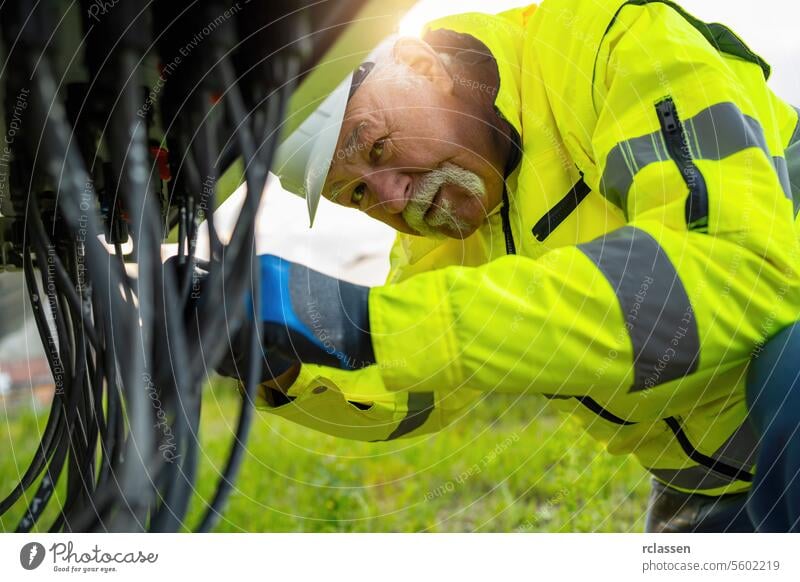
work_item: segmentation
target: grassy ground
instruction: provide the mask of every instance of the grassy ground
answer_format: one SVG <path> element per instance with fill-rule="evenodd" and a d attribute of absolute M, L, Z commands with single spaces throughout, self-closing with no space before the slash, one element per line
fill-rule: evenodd
<path fill-rule="evenodd" d="M 280 532 L 461 531 L 643 531 L 648 477 L 632 460 L 609 456 L 570 420 L 541 414 L 534 396 L 508 407 L 509 400 L 499 395 L 482 405 L 467 418 L 437 435 L 384 443 L 364 443 L 328 437 L 264 413 L 258 413 L 238 483 L 216 531 Z M 206 395 L 201 426 L 202 450 L 197 493 L 186 525 L 196 524 L 205 499 L 211 496 L 216 478 L 226 458 L 237 414 L 237 396 L 229 383 L 220 381 Z M 47 416 L 45 411 L 37 415 L 30 411 L 0 411 L 0 495 L 5 496 L 26 466 Z M 16 507 L 0 520 L 0 531 L 12 531 L 24 508 Z"/>

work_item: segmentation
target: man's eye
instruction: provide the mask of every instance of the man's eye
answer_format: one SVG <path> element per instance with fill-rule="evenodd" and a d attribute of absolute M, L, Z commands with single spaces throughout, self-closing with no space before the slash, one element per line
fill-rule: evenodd
<path fill-rule="evenodd" d="M 381 139 L 374 142 L 370 152 L 370 159 L 373 163 L 379 161 L 383 154 L 384 146 L 384 139 Z"/>
<path fill-rule="evenodd" d="M 361 183 L 355 187 L 351 196 L 351 203 L 355 205 L 359 205 L 363 199 L 365 194 L 365 184 Z"/>

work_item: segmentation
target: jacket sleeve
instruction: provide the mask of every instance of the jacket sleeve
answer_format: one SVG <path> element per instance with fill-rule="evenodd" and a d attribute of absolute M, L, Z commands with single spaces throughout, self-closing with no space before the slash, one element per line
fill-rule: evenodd
<path fill-rule="evenodd" d="M 467 386 L 481 390 L 596 396 L 606 402 L 640 400 L 651 393 L 665 395 L 664 402 L 697 384 L 680 381 L 692 374 L 707 382 L 747 361 L 754 347 L 800 314 L 798 286 L 798 246 L 780 169 L 784 138 L 759 66 L 722 56 L 680 14 L 664 3 L 623 7 L 600 48 L 595 69 L 595 124 L 577 131 L 589 132 L 593 173 L 602 178 L 593 186 L 625 210 L 628 225 L 590 243 L 553 250 L 537 260 L 511 255 L 477 268 L 454 267 L 418 275 L 400 284 L 373 289 L 370 300 L 371 328 L 378 362 L 402 359 L 407 365 L 380 369 L 387 389 L 420 391 Z"/>
<path fill-rule="evenodd" d="M 469 408 L 483 395 L 478 391 L 465 388 L 454 390 L 431 389 L 422 391 L 387 390 L 380 371 L 383 367 L 408 365 L 405 359 L 388 360 L 384 358 L 380 366 L 373 366 L 356 371 L 345 371 L 322 366 L 304 364 L 285 397 L 272 391 L 266 385 L 262 386 L 256 405 L 261 410 L 325 433 L 344 438 L 368 441 L 384 441 L 436 432 L 468 412 Z M 388 282 L 395 283 L 462 256 L 463 248 L 451 249 L 452 243 L 442 244 L 401 234 L 397 236 L 391 252 Z"/>

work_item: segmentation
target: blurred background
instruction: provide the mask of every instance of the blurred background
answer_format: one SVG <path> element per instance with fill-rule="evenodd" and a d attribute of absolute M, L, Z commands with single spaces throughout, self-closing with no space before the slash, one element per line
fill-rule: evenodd
<path fill-rule="evenodd" d="M 247 456 L 230 503 L 216 531 L 643 531 L 649 476 L 630 459 L 610 456 L 569 418 L 541 414 L 538 397 L 485 396 L 465 417 L 437 435 L 383 443 L 365 443 L 335 439 L 260 412 L 252 430 Z M 388 272 L 388 251 L 394 236 L 389 228 L 363 215 L 321 200 L 313 229 L 309 229 L 305 202 L 283 190 L 276 180 L 269 185 L 259 215 L 258 251 L 277 254 L 327 273 L 364 284 L 380 285 Z M 53 385 L 33 321 L 22 305 L 12 301 L 23 284 L 21 273 L 0 273 L 0 314 L 22 314 L 26 322 L 20 330 L 6 336 L 4 327 L 11 318 L 0 317 L 0 476 L 0 498 L 9 491 L 27 465 L 43 427 Z M 800 104 L 800 36 L 795 32 L 799 7 L 785 0 L 711 2 L 707 0 L 683 0 L 678 3 L 699 18 L 728 25 L 774 67 L 770 81 L 775 92 L 793 104 Z M 232 380 L 216 378 L 207 387 L 200 433 L 203 455 L 191 522 L 195 522 L 224 461 L 235 426 L 238 394 Z M 454 12 L 480 11 L 495 12 L 528 3 L 513 0 L 423 0 L 397 19 L 401 34 L 418 34 L 426 21 Z M 222 190 L 234 191 L 215 216 L 224 234 L 231 231 L 243 197 L 235 171 L 227 173 Z M 13 530 L 26 503 L 0 517 L 0 531 Z"/>

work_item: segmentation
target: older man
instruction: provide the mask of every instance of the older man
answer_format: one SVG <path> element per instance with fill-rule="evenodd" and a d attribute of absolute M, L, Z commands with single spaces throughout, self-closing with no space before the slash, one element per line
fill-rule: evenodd
<path fill-rule="evenodd" d="M 553 407 L 577 415 L 612 454 L 633 454 L 655 478 L 648 529 L 667 531 L 745 531 L 787 527 L 750 519 L 743 506 L 753 479 L 758 437 L 750 424 L 745 397 L 745 372 L 753 351 L 800 315 L 800 258 L 792 197 L 792 145 L 800 141 L 798 112 L 775 96 L 765 84 L 770 67 L 725 26 L 704 24 L 668 1 L 546 0 L 541 4 L 496 15 L 464 14 L 431 23 L 423 39 L 399 39 L 388 54 L 362 65 L 350 84 L 340 112 L 317 134 L 295 148 L 294 168 L 304 171 L 298 187 L 312 200 L 319 192 L 337 203 L 363 211 L 398 230 L 388 284 L 370 289 L 343 283 L 273 257 L 262 257 L 262 317 L 272 378 L 264 383 L 265 409 L 308 426 L 344 437 L 376 441 L 429 433 L 447 424 L 484 392 L 541 393 Z"/>

